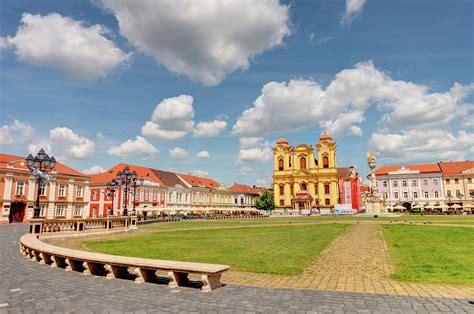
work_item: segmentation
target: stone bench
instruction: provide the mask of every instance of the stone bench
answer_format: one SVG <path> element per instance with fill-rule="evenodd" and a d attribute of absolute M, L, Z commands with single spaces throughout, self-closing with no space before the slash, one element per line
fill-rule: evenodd
<path fill-rule="evenodd" d="M 135 275 L 135 283 L 152 282 L 156 282 L 158 278 L 156 274 L 159 271 L 166 271 L 169 279 L 168 287 L 173 288 L 186 285 L 189 281 L 188 274 L 196 274 L 201 275 L 202 287 L 202 292 L 208 292 L 221 286 L 220 279 L 223 272 L 227 271 L 230 267 L 226 265 L 209 264 L 161 260 L 109 255 L 100 253 L 81 251 L 51 245 L 40 240 L 33 234 L 26 234 L 21 237 L 20 242 L 20 254 L 26 257 L 37 261 L 41 264 L 47 264 L 53 267 L 59 267 L 64 268 L 68 271 L 77 271 L 81 272 L 85 275 L 102 275 L 109 279 L 116 278 L 126 278 Z"/>

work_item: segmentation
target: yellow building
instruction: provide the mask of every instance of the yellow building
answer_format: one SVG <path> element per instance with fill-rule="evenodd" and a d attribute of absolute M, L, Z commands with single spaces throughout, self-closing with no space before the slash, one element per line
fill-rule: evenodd
<path fill-rule="evenodd" d="M 338 186 L 338 175 L 336 167 L 336 144 L 328 132 L 323 132 L 318 143 L 316 145 L 316 152 L 312 145 L 305 144 L 301 144 L 294 147 L 289 145 L 288 140 L 282 136 L 277 141 L 273 149 L 274 157 L 274 173 L 273 178 L 275 207 L 278 209 L 290 208 L 297 209 L 310 209 L 315 208 L 328 209 L 333 208 L 338 202 L 339 195 Z"/>

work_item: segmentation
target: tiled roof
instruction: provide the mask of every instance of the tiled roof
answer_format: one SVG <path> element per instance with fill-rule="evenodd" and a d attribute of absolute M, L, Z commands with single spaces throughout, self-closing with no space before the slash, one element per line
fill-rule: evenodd
<path fill-rule="evenodd" d="M 337 167 L 337 170 L 338 176 L 345 179 L 349 179 L 351 176 L 352 170 L 355 168 L 351 167 Z"/>
<path fill-rule="evenodd" d="M 439 165 L 444 175 L 453 174 L 461 174 L 462 172 L 463 171 L 467 169 L 474 168 L 474 161 L 468 161 L 460 161 L 444 162 L 440 162 Z"/>
<path fill-rule="evenodd" d="M 187 184 L 181 180 L 177 174 L 173 172 L 155 169 L 151 169 L 159 179 L 167 186 L 173 187 L 179 184 L 180 185 L 187 188 Z"/>
<path fill-rule="evenodd" d="M 391 166 L 387 166 L 376 169 L 375 174 L 378 175 L 386 175 L 390 172 L 394 172 L 402 168 L 403 167 L 408 170 L 417 170 L 421 173 L 430 173 L 441 172 L 440 166 L 436 163 L 434 164 L 421 164 L 409 165 Z"/>
<path fill-rule="evenodd" d="M 242 184 L 234 184 L 233 186 L 229 187 L 229 190 L 236 193 L 242 193 L 253 194 L 257 195 L 263 190 L 265 190 L 262 188 L 249 186 Z"/>
<path fill-rule="evenodd" d="M 219 184 L 215 181 L 213 179 L 205 178 L 188 174 L 183 174 L 177 173 L 179 177 L 180 177 L 187 182 L 193 187 L 204 186 L 208 188 L 215 188 L 219 186 Z"/>
<path fill-rule="evenodd" d="M 26 157 L 12 155 L 6 154 L 0 154 L 0 168 L 7 168 L 7 165 L 9 162 L 18 160 L 20 162 L 16 162 L 13 164 L 14 168 L 28 171 L 25 159 Z M 59 162 L 57 162 L 55 167 L 52 172 L 57 171 L 58 174 L 74 176 L 86 177 L 87 178 L 91 176 L 82 173 Z M 22 166 L 21 161 L 25 161 Z"/>
<path fill-rule="evenodd" d="M 166 186 L 156 175 L 152 168 L 138 166 L 121 163 L 108 170 L 104 172 L 99 174 L 91 175 L 91 184 L 98 183 L 103 183 L 110 182 L 117 177 L 117 173 L 121 171 L 128 165 L 131 171 L 137 171 L 137 179 L 143 178 L 153 182 L 158 183 L 162 186 Z"/>

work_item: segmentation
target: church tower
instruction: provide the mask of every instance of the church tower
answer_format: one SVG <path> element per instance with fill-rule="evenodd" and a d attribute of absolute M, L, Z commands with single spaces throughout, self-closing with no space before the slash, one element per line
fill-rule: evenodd
<path fill-rule="evenodd" d="M 336 145 L 331 136 L 327 131 L 324 131 L 320 137 L 319 143 L 316 144 L 318 154 L 318 189 L 319 203 L 320 207 L 332 207 L 339 203 L 338 196 L 338 177 L 336 161 Z"/>

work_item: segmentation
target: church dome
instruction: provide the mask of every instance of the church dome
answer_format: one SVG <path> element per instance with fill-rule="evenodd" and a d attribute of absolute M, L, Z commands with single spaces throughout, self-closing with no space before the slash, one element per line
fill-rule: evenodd
<path fill-rule="evenodd" d="M 281 136 L 276 142 L 277 146 L 278 145 L 288 146 L 289 144 L 288 140 L 283 136 L 285 135 L 281 135 Z"/>
<path fill-rule="evenodd" d="M 326 131 L 325 131 L 321 134 L 320 139 L 320 141 L 327 141 L 332 142 L 332 138 L 330 134 Z"/>

